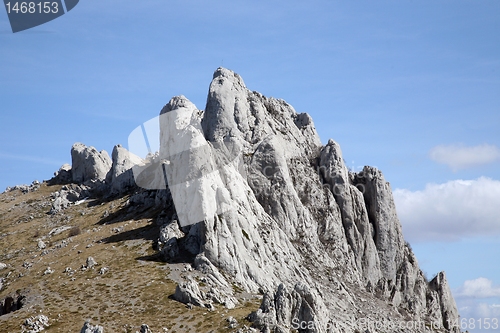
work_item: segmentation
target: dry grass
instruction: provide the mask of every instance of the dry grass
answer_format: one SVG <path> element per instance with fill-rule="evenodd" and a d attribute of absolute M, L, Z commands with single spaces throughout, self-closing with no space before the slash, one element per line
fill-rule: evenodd
<path fill-rule="evenodd" d="M 242 324 L 247 315 L 259 306 L 259 300 L 252 300 L 230 311 L 219 306 L 212 312 L 199 308 L 188 310 L 184 305 L 169 298 L 174 292 L 176 283 L 170 279 L 170 270 L 180 267 L 147 259 L 154 255 L 150 241 L 157 236 L 158 228 L 148 219 L 131 219 L 105 224 L 100 224 L 106 211 L 112 216 L 117 217 L 128 198 L 98 204 L 92 203 L 70 207 L 61 214 L 52 216 L 46 214 L 50 209 L 50 193 L 59 190 L 60 186 L 49 186 L 42 184 L 41 188 L 33 193 L 22 194 L 18 191 L 0 194 L 0 262 L 8 264 L 8 268 L 0 271 L 0 277 L 4 277 L 6 283 L 0 293 L 0 299 L 19 290 L 26 290 L 29 295 L 29 304 L 20 310 L 0 317 L 0 332 L 20 332 L 20 327 L 26 318 L 38 314 L 49 316 L 50 326 L 46 332 L 79 332 L 85 320 L 90 319 L 92 323 L 104 326 L 106 332 L 138 332 L 142 323 L 147 323 L 154 332 L 163 332 L 162 328 L 167 327 L 170 332 L 228 332 L 226 318 L 233 315 Z M 90 255 L 99 263 L 94 269 L 82 270 L 82 266 Z M 50 237 L 49 232 L 55 228 L 66 225 L 72 228 Z M 36 246 L 40 238 L 48 245 L 44 251 Z M 55 273 L 43 275 L 48 266 Z M 105 274 L 98 273 L 103 266 L 109 269 Z M 114 228 L 124 227 L 119 233 Z"/>

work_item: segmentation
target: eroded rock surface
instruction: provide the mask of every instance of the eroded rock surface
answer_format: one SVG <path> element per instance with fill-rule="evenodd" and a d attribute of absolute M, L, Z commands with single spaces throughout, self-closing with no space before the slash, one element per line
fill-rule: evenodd
<path fill-rule="evenodd" d="M 459 328 L 452 325 L 457 322 L 456 321 L 458 317 L 458 311 L 455 303 L 444 272 L 439 272 L 429 284 L 431 297 L 429 298 L 436 300 L 438 303 L 442 318 L 443 327 L 450 330 L 454 332 L 460 332 Z"/>
<path fill-rule="evenodd" d="M 166 261 L 189 261 L 203 278 L 203 289 L 195 278 L 188 278 L 178 285 L 174 298 L 184 303 L 210 308 L 214 302 L 230 308 L 236 306 L 238 293 L 264 294 L 261 308 L 250 316 L 256 328 L 264 332 L 289 332 L 297 329 L 301 332 L 365 332 L 373 329 L 360 327 L 360 320 L 373 324 L 383 321 L 388 325 L 410 320 L 442 323 L 445 330 L 455 330 L 445 324 L 458 319 L 458 312 L 443 273 L 427 284 L 411 249 L 405 241 L 395 207 L 391 188 L 380 170 L 369 166 L 358 172 L 350 172 L 344 163 L 340 146 L 333 140 L 322 146 L 310 115 L 298 113 L 286 102 L 247 89 L 242 78 L 228 69 L 218 68 L 210 85 L 205 110 L 200 110 L 184 96 L 174 97 L 162 110 L 159 119 L 160 149 L 143 160 L 133 157 L 121 146 L 114 147 L 112 161 L 104 151 L 76 143 L 72 148 L 73 165 L 71 170 L 73 182 L 106 187 L 108 192 L 124 193 L 141 186 L 150 190 L 137 190 L 129 199 L 129 211 L 139 208 L 161 210 L 161 231 L 156 245 Z M 425 328 L 388 331 L 423 332 Z M 131 170 L 139 171 L 133 179 Z"/>
<path fill-rule="evenodd" d="M 123 193 L 136 186 L 132 169 L 134 166 L 143 165 L 143 159 L 130 152 L 125 148 L 120 145 L 116 145 L 113 150 L 112 155 L 112 166 L 108 175 L 107 176 L 107 183 L 110 184 L 111 189 L 111 193 Z"/>
<path fill-rule="evenodd" d="M 107 152 L 103 150 L 99 152 L 97 149 L 91 146 L 87 146 L 81 143 L 75 143 L 72 147 L 71 151 L 72 163 L 72 170 L 71 168 L 73 182 L 78 184 L 80 183 L 96 181 L 104 181 L 112 166 L 112 162 Z"/>
<path fill-rule="evenodd" d="M 183 97 L 173 98 L 165 109 L 174 110 L 180 105 L 184 108 L 184 123 L 190 126 L 190 137 L 186 150 L 203 145 L 240 147 L 242 157 L 210 171 L 216 175 L 207 183 L 221 192 L 224 206 L 221 213 L 215 213 L 219 206 L 205 213 L 203 220 L 169 239 L 175 239 L 174 249 L 189 241 L 199 245 L 198 258 L 203 258 L 203 268 L 195 264 L 196 268 L 224 284 L 235 283 L 248 292 L 264 291 L 265 295 L 260 311 L 251 316 L 256 328 L 273 332 L 289 332 L 295 322 L 312 322 L 313 329 L 306 328 L 303 332 L 325 332 L 335 323 L 347 331 L 354 331 L 359 317 L 376 321 L 389 316 L 393 321 L 414 319 L 457 318 L 454 301 L 446 291 L 445 277 L 432 289 L 426 282 L 414 255 L 405 242 L 396 212 L 391 189 L 380 170 L 368 166 L 358 173 L 350 172 L 345 165 L 339 145 L 332 140 L 322 147 L 310 115 L 298 113 L 284 101 L 267 97 L 247 89 L 241 77 L 228 69 L 219 68 L 215 73 L 209 91 L 206 108 L 202 113 Z M 427 303 L 428 293 L 435 295 L 437 307 Z M 161 138 L 169 137 L 164 126 L 160 126 Z M 186 159 L 185 167 L 190 168 L 192 164 Z"/>

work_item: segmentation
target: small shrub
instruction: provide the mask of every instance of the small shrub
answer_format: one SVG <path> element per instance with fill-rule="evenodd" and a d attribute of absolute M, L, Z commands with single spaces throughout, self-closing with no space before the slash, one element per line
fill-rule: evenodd
<path fill-rule="evenodd" d="M 77 236 L 77 235 L 81 234 L 81 230 L 80 230 L 79 226 L 76 226 L 72 227 L 69 231 L 69 237 Z"/>
<path fill-rule="evenodd" d="M 428 284 L 430 281 L 428 277 L 428 276 L 427 272 L 422 271 L 422 274 L 425 282 Z"/>

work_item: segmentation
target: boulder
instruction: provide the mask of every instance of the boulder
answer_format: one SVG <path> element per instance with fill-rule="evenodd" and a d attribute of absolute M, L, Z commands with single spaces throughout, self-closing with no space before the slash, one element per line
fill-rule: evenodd
<path fill-rule="evenodd" d="M 36 180 L 34 180 L 31 185 L 17 185 L 13 187 L 7 187 L 5 191 L 5 192 L 9 192 L 18 190 L 22 192 L 24 194 L 31 192 L 38 191 L 36 190 L 40 189 L 40 182 Z"/>
<path fill-rule="evenodd" d="M 298 328 L 307 327 L 300 332 L 328 332 L 329 317 L 324 303 L 321 297 L 312 289 L 308 285 L 301 283 L 297 283 L 292 291 L 289 293 L 284 285 L 280 284 L 277 290 L 274 294 L 265 294 L 262 302 L 260 308 L 249 316 L 249 320 L 253 322 L 254 326 L 261 331 L 278 332 L 290 332 L 291 329 L 297 330 Z M 315 327 L 312 329 L 307 329 L 309 327 Z"/>
<path fill-rule="evenodd" d="M 54 272 L 54 270 L 49 267 L 47 267 L 45 271 L 44 270 L 43 275 L 47 275 L 55 273 Z"/>
<path fill-rule="evenodd" d="M 67 208 L 72 204 L 76 205 L 81 203 L 90 196 L 90 190 L 91 188 L 85 185 L 69 184 L 61 187 L 59 191 L 52 193 L 53 200 L 51 209 L 49 213 L 52 214 L 56 214 Z"/>
<path fill-rule="evenodd" d="M 147 324 L 142 324 L 140 329 L 140 333 L 152 333 L 152 332 Z"/>
<path fill-rule="evenodd" d="M 70 206 L 71 202 L 64 196 L 59 196 L 55 198 L 52 204 L 51 210 L 48 212 L 52 215 L 57 213 Z"/>
<path fill-rule="evenodd" d="M 40 250 L 42 250 L 46 248 L 46 246 L 45 242 L 42 241 L 44 240 L 39 239 L 37 243 L 37 248 Z"/>
<path fill-rule="evenodd" d="M 160 232 L 160 236 L 158 240 L 158 246 L 161 253 L 165 261 L 178 258 L 180 251 L 178 243 L 178 239 L 182 239 L 185 235 L 179 228 L 177 221 L 178 220 L 174 220 L 169 223 L 161 227 Z"/>
<path fill-rule="evenodd" d="M 113 149 L 112 156 L 112 167 L 107 177 L 107 181 L 111 186 L 111 194 L 122 194 L 135 187 L 133 168 L 137 166 L 143 166 L 144 162 L 143 159 L 132 153 L 120 145 L 116 145 Z"/>
<path fill-rule="evenodd" d="M 198 283 L 190 276 L 187 276 L 187 280 L 183 283 L 177 285 L 173 298 L 178 301 L 185 304 L 191 304 L 195 306 L 205 307 L 205 306 L 210 308 L 210 304 L 208 307 L 204 299 L 204 296 L 199 289 Z"/>
<path fill-rule="evenodd" d="M 72 163 L 72 179 L 74 183 L 80 184 L 84 183 L 101 182 L 105 181 L 106 177 L 112 166 L 112 162 L 107 152 L 103 150 L 99 152 L 94 147 L 85 145 L 81 143 L 75 143 L 72 147 L 71 151 Z"/>
<path fill-rule="evenodd" d="M 23 332 L 32 333 L 37 333 L 45 330 L 45 328 L 49 327 L 49 319 L 47 316 L 43 315 L 39 315 L 37 316 L 28 318 L 25 321 L 22 328 Z"/>
<path fill-rule="evenodd" d="M 80 332 L 81 333 L 103 333 L 104 331 L 103 327 L 98 325 L 93 326 L 93 325 L 90 324 L 90 322 L 85 322 Z"/>
<path fill-rule="evenodd" d="M 90 269 L 94 268 L 97 264 L 97 263 L 93 257 L 89 257 L 86 259 L 86 263 L 85 267 L 89 269 Z"/>
<path fill-rule="evenodd" d="M 70 164 L 65 164 L 60 167 L 58 171 L 54 172 L 54 177 L 47 182 L 51 185 L 63 184 L 62 185 L 71 183 L 73 180 L 72 172 L 72 168 Z"/>

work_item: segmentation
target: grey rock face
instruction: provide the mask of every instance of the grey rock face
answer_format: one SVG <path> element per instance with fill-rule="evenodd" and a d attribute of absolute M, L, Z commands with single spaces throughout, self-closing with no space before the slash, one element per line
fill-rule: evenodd
<path fill-rule="evenodd" d="M 404 241 L 400 223 L 396 211 L 391 189 L 389 183 L 385 181 L 381 171 L 371 167 L 365 167 L 362 172 L 356 174 L 354 181 L 356 186 L 362 188 L 369 219 L 374 228 L 374 241 L 379 254 L 382 275 L 388 280 L 395 279 L 397 271 L 404 259 Z"/>
<path fill-rule="evenodd" d="M 68 184 L 72 183 L 87 187 L 86 190 L 95 189 L 100 185 L 107 184 L 99 190 L 105 190 L 107 195 L 113 195 L 125 193 L 136 186 L 133 171 L 134 167 L 140 168 L 144 167 L 144 161 L 139 157 L 131 153 L 119 144 L 114 147 L 111 160 L 106 150 L 98 151 L 93 147 L 85 145 L 81 143 L 75 143 L 71 150 L 72 162 L 72 166 L 65 164 L 55 174 L 48 184 Z M 53 211 L 56 212 L 68 205 L 68 201 L 74 201 L 61 194 L 61 199 L 56 199 Z"/>
<path fill-rule="evenodd" d="M 281 284 L 274 295 L 266 294 L 259 309 L 248 317 L 254 324 L 258 328 L 262 331 L 273 332 L 290 332 L 290 329 L 297 329 L 303 326 L 314 327 L 310 332 L 326 332 L 325 328 L 328 326 L 328 316 L 327 309 L 321 298 L 305 284 L 297 283 L 292 292 L 288 292 L 285 286 Z"/>
<path fill-rule="evenodd" d="M 442 318 L 443 327 L 454 332 L 460 333 L 460 329 L 453 325 L 456 321 L 458 317 L 458 311 L 450 289 L 444 272 L 439 272 L 436 276 L 429 284 L 431 290 L 430 294 L 435 293 L 433 299 L 439 300 L 438 302 Z M 437 298 L 435 296 L 437 293 Z"/>
<path fill-rule="evenodd" d="M 85 145 L 81 143 L 75 143 L 71 149 L 72 165 L 72 178 L 73 182 L 78 184 L 95 181 L 104 181 L 112 166 L 112 162 L 107 152 L 103 150 L 99 152 L 94 147 Z"/>
<path fill-rule="evenodd" d="M 235 284 L 249 292 L 266 291 L 261 308 L 251 316 L 256 327 L 264 331 L 287 332 L 298 322 L 311 324 L 303 332 L 326 332 L 334 322 L 347 332 L 357 329 L 355 322 L 359 316 L 375 321 L 388 318 L 394 321 L 427 318 L 457 318 L 457 312 L 453 310 L 451 294 L 446 294 L 447 285 L 439 281 L 434 289 L 428 287 L 411 248 L 405 243 L 395 207 L 390 186 L 379 170 L 368 166 L 358 173 L 350 172 L 345 165 L 339 145 L 332 140 L 322 147 L 310 115 L 298 113 L 284 101 L 267 97 L 247 89 L 241 77 L 232 71 L 220 67 L 215 73 L 210 87 L 205 111 L 201 112 L 183 96 L 172 99 L 161 113 L 183 109 L 183 128 L 189 128 L 190 139 L 183 149 L 193 152 L 193 142 L 214 148 L 230 145 L 239 149 L 242 158 L 231 159 L 223 165 L 217 164 L 216 177 L 205 179 L 207 189 L 219 189 L 224 210 L 206 210 L 200 222 L 177 231 L 176 226 L 162 228 L 161 244 L 168 244 L 165 257 L 176 257 L 179 248 L 188 249 L 195 257 L 194 266 L 220 291 L 232 298 L 230 284 Z M 176 300 L 205 307 L 208 293 L 200 292 L 195 281 L 188 281 L 176 289 Z M 172 125 L 160 124 L 160 151 L 174 139 L 167 133 Z M 188 170 L 192 167 L 198 170 L 203 164 L 193 154 L 181 164 Z M 429 294 L 436 298 L 436 303 L 429 302 Z M 174 200 L 177 213 L 182 209 Z"/>
<path fill-rule="evenodd" d="M 286 102 L 247 89 L 241 77 L 230 70 L 218 68 L 210 85 L 205 111 L 201 111 L 184 96 L 174 97 L 161 111 L 159 153 L 149 156 L 146 161 L 133 157 L 121 146 L 115 146 L 112 163 L 107 154 L 77 143 L 72 148 L 73 167 L 71 171 L 73 182 L 106 183 L 117 194 L 135 186 L 131 170 L 135 170 L 137 185 L 150 190 L 136 193 L 129 198 L 129 210 L 165 205 L 168 217 L 162 217 L 158 246 L 165 260 L 189 259 L 203 279 L 203 288 L 191 277 L 177 286 L 174 298 L 186 304 L 211 308 L 214 302 L 230 308 L 237 304 L 236 290 L 265 294 L 260 309 L 251 316 L 256 328 L 265 332 L 289 332 L 298 328 L 300 332 L 329 332 L 333 328 L 340 332 L 367 331 L 357 326 L 360 318 L 376 322 L 387 320 L 391 322 L 418 320 L 445 322 L 456 320 L 458 314 L 444 275 L 427 284 L 410 247 L 404 240 L 390 186 L 379 169 L 368 167 L 357 173 L 349 171 L 344 163 L 339 145 L 331 139 L 323 146 L 316 132 L 312 118 L 307 113 L 298 113 Z"/>
<path fill-rule="evenodd" d="M 112 166 L 110 172 L 107 176 L 107 182 L 110 184 L 112 193 L 123 193 L 135 186 L 135 182 L 132 167 L 140 166 L 144 164 L 142 158 L 136 156 L 120 145 L 116 145 L 113 150 L 112 155 Z"/>
<path fill-rule="evenodd" d="M 352 184 L 348 170 L 344 164 L 340 147 L 336 142 L 330 139 L 328 143 L 322 150 L 320 156 L 320 165 L 319 169 L 323 178 L 334 197 L 340 209 L 342 222 L 346 234 L 347 240 L 354 254 L 357 268 L 363 275 L 367 283 L 374 285 L 379 281 L 382 275 L 380 264 L 380 259 L 374 241 L 376 234 L 375 226 L 369 217 L 363 196 L 364 189 L 356 186 Z"/>
<path fill-rule="evenodd" d="M 80 332 L 81 333 L 104 333 L 104 330 L 102 326 L 96 325 L 94 326 L 89 323 L 90 322 L 85 322 Z"/>
<path fill-rule="evenodd" d="M 205 140 L 201 126 L 201 112 L 189 101 L 183 95 L 171 99 L 161 112 L 160 121 L 161 132 L 160 158 L 165 161 L 163 165 L 172 197 L 181 226 L 193 225 L 203 220 L 207 217 L 221 214 L 225 211 L 230 199 L 218 169 L 223 166 L 217 163 L 218 156 L 214 147 Z"/>

